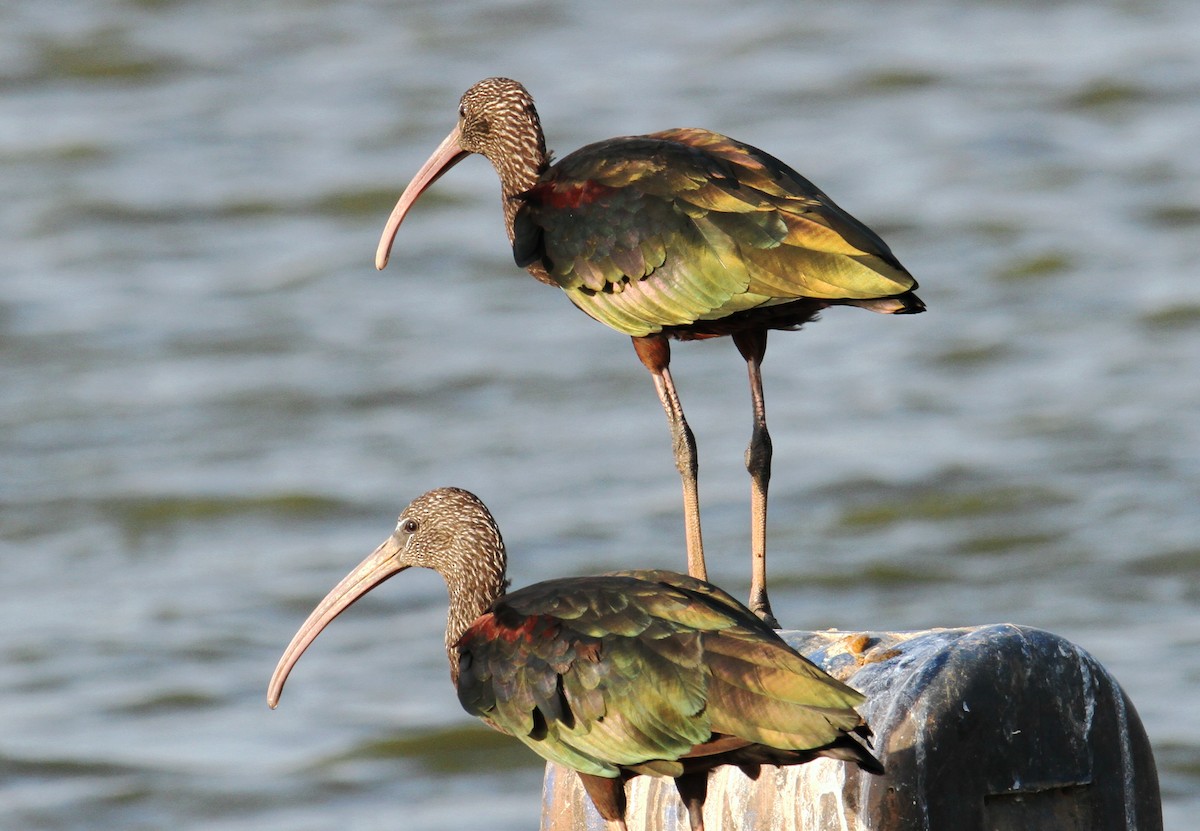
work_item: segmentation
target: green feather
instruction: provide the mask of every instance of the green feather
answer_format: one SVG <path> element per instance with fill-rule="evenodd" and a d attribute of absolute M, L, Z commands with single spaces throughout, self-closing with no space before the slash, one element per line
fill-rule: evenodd
<path fill-rule="evenodd" d="M 804 298 L 830 301 L 865 300 L 898 295 L 917 285 L 876 234 L 853 218 L 807 180 L 770 155 L 727 137 L 699 129 L 682 129 L 598 143 L 572 153 L 550 169 L 545 180 L 562 195 L 590 183 L 612 189 L 589 195 L 570 208 L 531 199 L 519 209 L 514 223 L 519 237 L 541 239 L 548 274 L 581 310 L 616 330 L 638 337 L 704 320 L 717 320 L 742 311 Z"/>

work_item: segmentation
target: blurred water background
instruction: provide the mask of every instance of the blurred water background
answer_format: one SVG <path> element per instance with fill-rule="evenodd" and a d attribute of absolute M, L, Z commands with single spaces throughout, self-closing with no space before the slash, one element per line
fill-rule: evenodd
<path fill-rule="evenodd" d="M 562 153 L 609 136 L 691 125 L 727 132 L 785 159 L 882 235 L 921 283 L 928 314 L 896 319 L 840 308 L 801 333 L 773 335 L 764 374 L 776 452 L 770 527 L 775 610 L 788 628 L 892 629 L 1014 621 L 1064 634 L 1105 662 L 1134 700 L 1157 751 L 1168 827 L 1187 828 L 1200 810 L 1200 625 L 1200 49 L 1200 5 L 1186 0 L 1036 2 L 494 2 L 46 0 L 0 6 L 0 580 L 0 829 L 531 829 L 539 813 L 540 762 L 514 742 L 490 735 L 457 708 L 441 645 L 445 594 L 435 574 L 406 574 L 339 619 L 300 663 L 277 713 L 264 705 L 265 681 L 293 631 L 323 593 L 390 531 L 397 510 L 415 494 L 445 483 L 474 489 L 493 508 L 511 548 L 514 584 L 623 566 L 684 567 L 679 490 L 663 413 L 627 339 L 590 321 L 514 266 L 504 240 L 495 175 L 483 159 L 468 160 L 429 192 L 403 227 L 388 271 L 371 267 L 377 235 L 397 193 L 454 122 L 458 95 L 477 79 L 498 73 L 523 80 L 538 101 L 551 147 Z M 751 423 L 742 361 L 728 341 L 679 346 L 672 367 L 699 443 L 706 538 L 714 580 L 742 595 L 748 583 L 748 484 L 741 460 Z"/>

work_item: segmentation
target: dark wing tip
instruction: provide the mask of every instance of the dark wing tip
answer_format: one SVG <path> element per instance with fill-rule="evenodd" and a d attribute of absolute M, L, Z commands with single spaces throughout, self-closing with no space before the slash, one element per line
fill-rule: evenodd
<path fill-rule="evenodd" d="M 903 307 L 895 312 L 895 314 L 916 314 L 926 311 L 926 307 L 923 301 L 914 293 L 910 291 L 895 298 L 903 303 Z"/>
<path fill-rule="evenodd" d="M 848 734 L 843 734 L 833 742 L 818 751 L 818 755 L 854 763 L 863 771 L 876 775 L 884 775 L 886 771 L 884 765 L 864 745 Z"/>

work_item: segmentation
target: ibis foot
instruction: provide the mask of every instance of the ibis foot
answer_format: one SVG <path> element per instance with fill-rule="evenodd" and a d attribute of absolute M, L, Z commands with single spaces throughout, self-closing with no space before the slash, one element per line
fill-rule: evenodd
<path fill-rule="evenodd" d="M 760 598 L 752 598 L 749 607 L 762 621 L 772 628 L 780 631 L 782 628 L 773 614 L 768 600 L 764 596 Z"/>

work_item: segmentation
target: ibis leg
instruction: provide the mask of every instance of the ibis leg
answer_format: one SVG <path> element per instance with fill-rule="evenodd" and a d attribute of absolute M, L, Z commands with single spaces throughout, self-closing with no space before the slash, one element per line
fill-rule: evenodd
<path fill-rule="evenodd" d="M 609 778 L 577 772 L 582 784 L 600 815 L 608 822 L 610 827 L 616 831 L 627 831 L 627 826 L 625 821 L 626 801 L 623 778 Z"/>
<path fill-rule="evenodd" d="M 676 466 L 682 478 L 688 567 L 689 575 L 706 581 L 707 573 L 704 560 L 698 497 L 698 460 L 695 439 L 684 417 L 683 410 L 669 372 L 670 348 L 665 335 L 633 337 L 634 347 L 640 359 L 651 373 L 671 430 Z"/>
<path fill-rule="evenodd" d="M 703 808 L 707 793 L 708 777 L 708 770 L 699 772 L 689 773 L 675 779 L 676 788 L 687 811 L 689 819 L 690 831 L 704 831 Z"/>
<path fill-rule="evenodd" d="M 765 566 L 766 550 L 767 501 L 772 457 L 772 442 L 767 428 L 761 376 L 761 363 L 765 354 L 767 339 L 767 330 L 753 330 L 733 335 L 734 341 L 747 364 L 752 400 L 754 424 L 751 440 L 745 455 L 746 466 L 751 478 L 751 543 L 752 569 L 749 607 L 773 628 L 780 628 L 772 612 L 767 595 Z"/>

